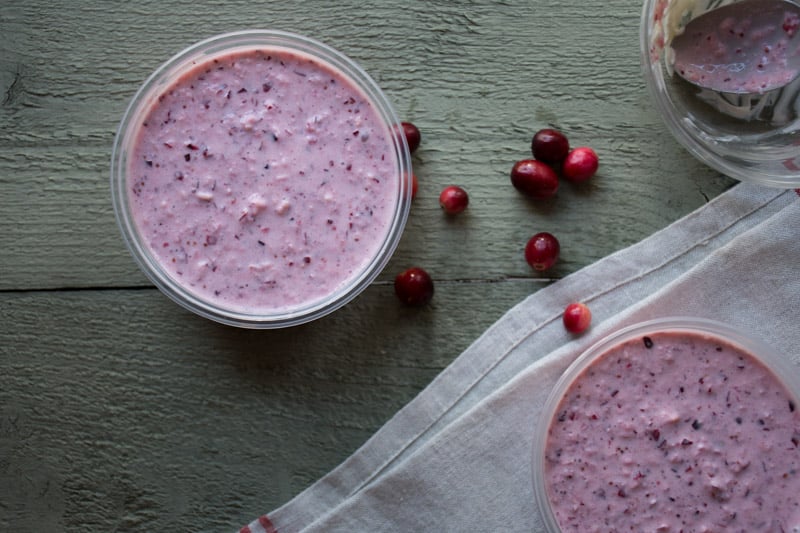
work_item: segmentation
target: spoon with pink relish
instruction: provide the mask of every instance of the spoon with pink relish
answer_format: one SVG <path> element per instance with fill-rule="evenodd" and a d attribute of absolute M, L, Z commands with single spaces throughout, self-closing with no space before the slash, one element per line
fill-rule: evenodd
<path fill-rule="evenodd" d="M 673 59 L 673 70 L 680 77 L 700 90 L 700 97 L 727 114 L 747 120 L 764 119 L 779 123 L 797 101 L 800 69 L 800 6 L 788 0 L 744 0 L 709 10 L 686 24 L 684 31 L 672 39 Z"/>

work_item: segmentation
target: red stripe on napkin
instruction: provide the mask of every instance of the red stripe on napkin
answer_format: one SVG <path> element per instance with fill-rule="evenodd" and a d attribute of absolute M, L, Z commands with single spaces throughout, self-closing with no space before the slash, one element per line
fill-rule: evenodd
<path fill-rule="evenodd" d="M 277 529 L 274 526 L 270 520 L 266 515 L 262 515 L 258 520 L 259 524 L 263 527 L 266 533 L 277 533 Z"/>
<path fill-rule="evenodd" d="M 278 533 L 277 529 L 274 526 L 270 520 L 266 515 L 261 515 L 257 521 L 259 526 L 255 530 L 249 526 L 245 526 L 240 529 L 239 533 Z"/>

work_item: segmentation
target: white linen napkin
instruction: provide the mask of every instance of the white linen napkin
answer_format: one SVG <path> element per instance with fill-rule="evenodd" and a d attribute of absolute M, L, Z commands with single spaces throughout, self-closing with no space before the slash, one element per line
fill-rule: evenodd
<path fill-rule="evenodd" d="M 800 275 L 800 193 L 739 184 L 699 209 L 639 243 L 611 255 L 531 295 L 509 311 L 469 347 L 424 390 L 341 465 L 286 504 L 243 527 L 242 533 L 336 531 L 428 531 L 445 532 L 482 531 L 525 532 L 545 530 L 533 495 L 531 461 L 533 436 L 540 411 L 557 378 L 580 353 L 599 339 L 626 325 L 661 316 L 695 316 L 719 320 L 766 341 L 796 363 L 800 363 Z M 579 337 L 567 333 L 560 320 L 564 307 L 572 301 L 586 302 L 593 312 L 592 328 Z"/>

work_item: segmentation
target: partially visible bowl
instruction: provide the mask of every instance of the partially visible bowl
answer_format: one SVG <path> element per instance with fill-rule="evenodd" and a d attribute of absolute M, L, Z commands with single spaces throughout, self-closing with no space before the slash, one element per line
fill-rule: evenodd
<path fill-rule="evenodd" d="M 748 0 L 645 0 L 641 17 L 640 49 L 645 81 L 653 104 L 676 140 L 699 160 L 729 177 L 772 187 L 795 188 L 800 185 L 800 81 L 779 90 L 746 96 L 715 92 L 698 88 L 673 73 L 671 41 L 691 20 L 717 7 Z M 797 36 L 792 42 L 800 41 Z"/>
<path fill-rule="evenodd" d="M 552 390 L 535 429 L 532 465 L 535 498 L 548 531 L 704 531 L 732 529 L 739 531 L 793 531 L 800 527 L 800 382 L 798 370 L 782 353 L 732 327 L 715 321 L 686 317 L 651 320 L 622 329 L 595 343 L 568 368 Z M 763 523 L 759 528 L 750 521 Z"/>

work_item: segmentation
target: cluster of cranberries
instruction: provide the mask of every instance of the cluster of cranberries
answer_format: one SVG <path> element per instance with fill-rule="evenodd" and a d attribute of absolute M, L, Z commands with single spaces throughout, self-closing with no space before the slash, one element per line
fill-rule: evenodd
<path fill-rule="evenodd" d="M 561 178 L 573 183 L 581 183 L 592 177 L 597 171 L 600 159 L 592 148 L 584 146 L 571 149 L 568 138 L 560 131 L 547 127 L 536 132 L 531 141 L 532 158 L 517 161 L 513 166 L 510 173 L 511 183 L 518 191 L 535 200 L 545 200 L 553 197 L 558 190 Z M 560 251 L 560 244 L 556 237 L 547 232 L 541 232 L 531 236 L 524 249 L 525 261 L 536 271 L 544 271 L 556 264 Z M 563 322 L 566 329 L 574 333 L 581 333 L 589 327 L 591 320 L 591 312 L 584 303 L 572 303 L 566 307 L 563 316 Z"/>
<path fill-rule="evenodd" d="M 559 186 L 559 176 L 573 183 L 579 183 L 587 180 L 595 174 L 599 165 L 599 159 L 594 150 L 588 147 L 582 147 L 571 149 L 567 137 L 557 130 L 548 128 L 536 132 L 531 143 L 532 159 L 524 159 L 515 163 L 511 171 L 511 181 L 514 187 L 528 197 L 539 200 L 548 199 L 555 195 Z M 430 302 L 434 293 L 434 284 L 429 274 L 422 268 L 412 267 L 397 275 L 394 283 L 395 293 L 402 302 L 408 305 L 421 306 Z M 539 232 L 529 239 L 524 250 L 525 261 L 535 270 L 544 271 L 556 264 L 560 251 L 559 241 L 551 233 Z M 563 314 L 563 326 L 572 333 L 581 333 L 589 327 L 592 313 L 584 303 L 573 303 L 567 306 Z M 441 207 L 447 215 L 456 215 L 464 211 L 469 203 L 469 196 L 463 188 L 451 184 L 441 191 L 439 201 Z M 402 122 L 402 128 L 411 153 L 417 149 L 421 141 L 420 129 L 408 122 Z M 416 195 L 418 181 L 412 172 L 412 200 Z"/>
<path fill-rule="evenodd" d="M 432 299 L 434 292 L 434 285 L 431 276 L 423 269 L 419 267 L 410 267 L 396 276 L 394 283 L 395 292 L 400 301 L 407 305 L 414 306 L 424 306 Z M 415 125 L 409 122 L 402 122 L 401 127 L 410 152 L 414 153 L 421 143 L 421 132 Z M 454 209 L 457 202 L 463 202 L 459 212 L 466 208 L 468 198 L 464 190 L 462 199 L 453 199 L 457 194 L 450 192 L 446 199 L 450 208 Z M 418 180 L 416 174 L 412 172 L 412 185 L 411 196 L 412 200 L 416 197 L 418 186 Z M 445 195 L 446 188 L 440 197 L 440 203 L 445 210 L 442 200 Z M 452 187 L 456 190 L 461 188 Z"/>
<path fill-rule="evenodd" d="M 441 209 L 448 215 L 456 215 L 464 211 L 467 207 L 469 203 L 469 197 L 467 192 L 461 186 L 451 185 L 444 188 L 440 193 L 439 202 Z M 415 152 L 421 142 L 421 132 L 413 123 L 407 122 L 402 122 L 401 127 L 411 153 Z M 412 173 L 412 187 L 411 196 L 413 200 L 416 196 L 418 185 L 418 180 L 416 174 Z"/>
<path fill-rule="evenodd" d="M 534 199 L 548 199 L 555 195 L 559 186 L 559 175 L 568 181 L 578 183 L 586 181 L 596 173 L 599 165 L 599 158 L 592 148 L 584 146 L 571 149 L 567 137 L 558 130 L 548 128 L 537 131 L 531 142 L 532 159 L 524 159 L 516 162 L 511 171 L 511 182 L 517 190 Z"/>
<path fill-rule="evenodd" d="M 512 185 L 523 194 L 536 200 L 549 199 L 555 195 L 559 187 L 559 174 L 565 179 L 574 183 L 583 182 L 594 175 L 599 165 L 599 160 L 594 150 L 588 147 L 580 147 L 571 150 L 568 138 L 558 130 L 547 128 L 537 131 L 531 140 L 531 151 L 534 159 L 524 159 L 516 162 L 511 169 L 510 176 Z M 539 271 L 547 270 L 557 261 L 560 250 L 559 241 L 550 233 L 542 232 L 531 237 L 525 248 L 525 259 L 532 268 Z"/>

